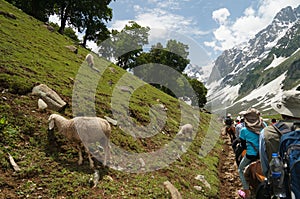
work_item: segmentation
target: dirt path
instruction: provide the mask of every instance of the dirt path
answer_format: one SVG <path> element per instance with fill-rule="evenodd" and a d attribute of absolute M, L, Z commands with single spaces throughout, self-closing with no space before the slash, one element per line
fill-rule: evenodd
<path fill-rule="evenodd" d="M 221 182 L 220 193 L 220 198 L 223 199 L 238 199 L 240 198 L 237 193 L 238 190 L 242 188 L 240 180 L 238 175 L 237 166 L 235 162 L 235 157 L 232 149 L 230 140 L 228 136 L 223 136 L 224 142 L 224 143 L 221 156 L 221 163 L 219 169 L 219 177 Z"/>

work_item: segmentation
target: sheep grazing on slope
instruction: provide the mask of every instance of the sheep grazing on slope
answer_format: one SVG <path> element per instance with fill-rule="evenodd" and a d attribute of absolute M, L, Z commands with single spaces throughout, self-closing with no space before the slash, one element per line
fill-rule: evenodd
<path fill-rule="evenodd" d="M 88 144 L 94 143 L 98 142 L 104 138 L 103 148 L 105 153 L 104 160 L 103 164 L 106 165 L 108 159 L 110 159 L 109 139 L 111 134 L 111 127 L 107 120 L 97 117 L 76 117 L 72 119 L 67 119 L 60 115 L 56 114 L 51 114 L 48 120 L 49 122 L 49 131 L 53 130 L 56 125 L 58 132 L 65 136 L 70 142 L 75 144 L 78 150 L 79 157 L 78 164 L 81 165 L 83 160 L 82 156 L 81 145 L 83 143 L 88 156 L 91 168 L 94 168 L 94 163 L 92 159 L 91 154 L 88 147 Z"/>
<path fill-rule="evenodd" d="M 178 135 L 183 136 L 181 137 L 185 138 L 189 140 L 192 139 L 193 127 L 191 124 L 186 124 L 180 127 L 180 132 L 179 130 Z"/>
<path fill-rule="evenodd" d="M 95 67 L 94 66 L 94 58 L 92 54 L 88 54 L 85 59 L 87 62 L 89 66 L 90 67 L 94 70 L 98 72 L 101 72 Z"/>

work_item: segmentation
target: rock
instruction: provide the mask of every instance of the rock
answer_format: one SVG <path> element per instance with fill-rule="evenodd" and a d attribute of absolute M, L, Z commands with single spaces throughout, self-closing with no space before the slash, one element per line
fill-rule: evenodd
<path fill-rule="evenodd" d="M 76 53 L 74 54 L 78 54 L 78 48 L 72 45 L 68 45 L 70 46 L 65 46 L 66 48 L 70 50 L 70 51 Z"/>
<path fill-rule="evenodd" d="M 112 73 L 116 73 L 116 69 L 112 67 L 109 67 L 109 69 Z"/>
<path fill-rule="evenodd" d="M 200 186 L 194 186 L 194 188 L 198 191 L 202 191 L 202 187 Z"/>
<path fill-rule="evenodd" d="M 131 93 L 131 91 L 129 87 L 125 86 L 120 86 L 118 87 L 121 91 Z"/>
<path fill-rule="evenodd" d="M 34 87 L 31 94 L 39 96 L 47 105 L 49 108 L 50 109 L 55 111 L 62 112 L 65 108 L 67 105 L 67 103 L 61 99 L 61 97 L 54 91 L 44 84 L 40 84 L 40 85 Z"/>
<path fill-rule="evenodd" d="M 139 158 L 139 162 L 140 162 L 142 167 L 146 167 L 144 166 L 146 165 L 143 159 L 141 158 Z"/>
<path fill-rule="evenodd" d="M 104 116 L 105 119 L 110 123 L 115 126 L 116 126 L 118 122 L 115 120 L 107 116 Z"/>
<path fill-rule="evenodd" d="M 207 188 L 211 189 L 211 185 L 205 180 L 205 176 L 201 175 L 199 175 L 194 178 L 197 180 L 198 180 L 204 184 Z"/>
<path fill-rule="evenodd" d="M 48 106 L 42 99 L 38 99 L 38 109 L 41 110 L 45 110 Z"/>
<path fill-rule="evenodd" d="M 166 181 L 162 184 L 164 184 L 164 186 L 168 189 L 171 194 L 171 198 L 174 199 L 182 199 L 182 197 L 178 190 L 174 187 L 175 186 L 168 181 Z"/>

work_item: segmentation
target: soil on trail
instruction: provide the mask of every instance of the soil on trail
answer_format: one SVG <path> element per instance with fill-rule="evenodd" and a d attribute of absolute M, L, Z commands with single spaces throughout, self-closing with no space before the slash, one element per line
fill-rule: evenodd
<path fill-rule="evenodd" d="M 224 138 L 224 143 L 221 154 L 220 159 L 219 173 L 220 185 L 220 198 L 223 199 L 236 199 L 240 198 L 238 195 L 237 191 L 242 188 L 242 186 L 239 177 L 237 167 L 237 165 L 235 161 L 235 156 L 233 150 L 231 146 L 231 142 L 229 136 L 223 135 L 222 136 L 223 140 Z"/>

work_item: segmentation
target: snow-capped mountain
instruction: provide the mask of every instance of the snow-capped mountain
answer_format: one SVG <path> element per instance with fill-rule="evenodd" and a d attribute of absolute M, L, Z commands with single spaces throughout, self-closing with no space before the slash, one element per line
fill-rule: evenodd
<path fill-rule="evenodd" d="M 195 78 L 201 82 L 205 84 L 206 84 L 210 75 L 212 71 L 213 65 L 213 63 L 212 63 L 209 65 L 200 67 L 200 66 L 193 64 L 188 65 L 185 70 L 184 73 L 188 75 L 189 77 L 194 78 Z"/>
<path fill-rule="evenodd" d="M 281 90 L 296 89 L 300 86 L 300 51 L 298 50 L 300 47 L 300 6 L 296 8 L 288 7 L 281 10 L 274 18 L 271 24 L 256 34 L 256 36 L 247 42 L 225 51 L 216 59 L 211 73 L 206 82 L 206 86 L 208 89 L 208 107 L 216 112 L 226 109 L 232 112 L 238 112 L 247 108 L 254 106 L 258 108 L 263 112 L 269 111 L 271 98 L 283 91 Z"/>

